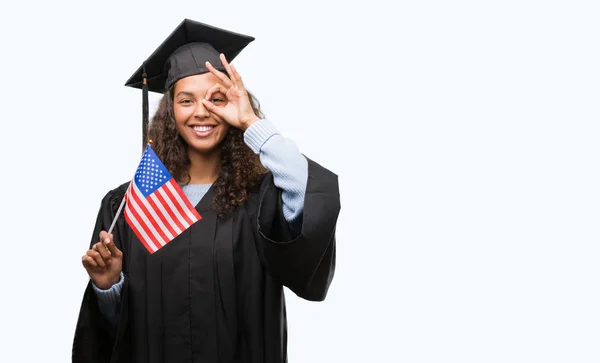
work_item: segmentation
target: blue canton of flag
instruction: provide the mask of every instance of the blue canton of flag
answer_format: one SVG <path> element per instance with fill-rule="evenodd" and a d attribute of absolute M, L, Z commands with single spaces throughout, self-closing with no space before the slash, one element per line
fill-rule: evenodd
<path fill-rule="evenodd" d="M 146 197 L 151 194 L 165 183 L 169 181 L 172 177 L 171 175 L 151 148 L 152 147 L 147 147 L 134 178 L 135 182 L 145 198 Z"/>

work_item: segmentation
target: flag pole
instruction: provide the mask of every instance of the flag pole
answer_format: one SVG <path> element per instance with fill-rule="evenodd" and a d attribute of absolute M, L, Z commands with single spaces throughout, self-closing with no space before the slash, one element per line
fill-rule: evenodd
<path fill-rule="evenodd" d="M 119 207 L 108 231 L 106 232 L 110 235 L 115 225 L 117 220 L 120 215 L 123 208 L 126 202 L 126 195 L 124 195 L 124 196 L 121 203 Z M 152 145 L 152 140 L 148 140 L 148 144 L 146 145 Z M 135 182 L 132 179 L 131 183 Z"/>
<path fill-rule="evenodd" d="M 109 236 L 110 235 L 113 229 L 120 214 L 125 204 L 126 199 L 125 196 L 124 196 L 122 201 L 114 218 L 108 231 Z"/>

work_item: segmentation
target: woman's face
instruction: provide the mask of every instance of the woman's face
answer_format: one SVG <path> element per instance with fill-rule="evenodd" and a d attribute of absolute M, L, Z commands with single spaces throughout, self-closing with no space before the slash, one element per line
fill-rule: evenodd
<path fill-rule="evenodd" d="M 206 109 L 201 101 L 205 97 L 207 92 L 219 79 L 209 72 L 203 74 L 190 76 L 180 79 L 175 83 L 174 94 L 174 114 L 177 127 L 180 134 L 188 145 L 189 151 L 193 151 L 204 154 L 214 151 L 220 144 L 228 133 L 229 126 L 226 122 Z M 224 94 L 220 93 L 213 93 L 211 101 L 217 106 L 224 106 L 228 103 Z"/>

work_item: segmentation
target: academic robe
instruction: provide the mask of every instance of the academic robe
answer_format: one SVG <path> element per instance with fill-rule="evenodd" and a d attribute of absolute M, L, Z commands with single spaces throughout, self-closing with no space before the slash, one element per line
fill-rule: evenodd
<path fill-rule="evenodd" d="M 115 244 L 123 253 L 123 270 L 125 279 L 118 308 L 120 318 L 115 326 L 99 311 L 96 296 L 90 281 L 85 291 L 76 327 L 71 358 L 76 363 L 126 362 L 135 363 L 169 363 L 188 362 L 211 363 L 280 363 L 287 362 L 287 328 L 283 285 L 300 297 L 312 301 L 321 301 L 325 298 L 334 274 L 335 264 L 335 231 L 340 205 L 337 175 L 308 159 L 308 180 L 300 228 L 292 229 L 283 216 L 281 190 L 274 185 L 272 173 L 265 174 L 259 186 L 250 191 L 246 202 L 224 218 L 219 218 L 210 206 L 214 193 L 212 186 L 196 207 L 203 218 L 152 255 L 148 252 L 120 215 L 113 231 Z M 108 230 L 127 188 L 127 183 L 109 192 L 103 199 L 90 245 L 98 242 L 100 230 Z"/>

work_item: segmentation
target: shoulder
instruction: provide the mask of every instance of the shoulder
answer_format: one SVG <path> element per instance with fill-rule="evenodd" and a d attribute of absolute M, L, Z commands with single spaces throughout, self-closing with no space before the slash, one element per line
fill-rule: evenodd
<path fill-rule="evenodd" d="M 102 201 L 102 206 L 114 206 L 115 204 L 119 205 L 124 197 L 128 187 L 129 187 L 130 182 L 126 182 L 111 190 L 107 192 Z"/>

